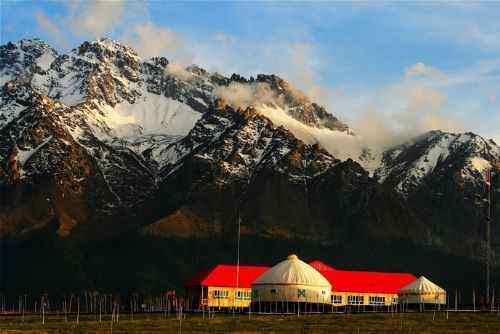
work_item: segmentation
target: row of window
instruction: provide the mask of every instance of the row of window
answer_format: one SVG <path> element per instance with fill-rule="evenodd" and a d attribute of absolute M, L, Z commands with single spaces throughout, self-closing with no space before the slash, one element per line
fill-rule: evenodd
<path fill-rule="evenodd" d="M 364 296 L 355 296 L 349 295 L 347 299 L 347 304 L 350 305 L 363 305 L 364 303 Z"/>
<path fill-rule="evenodd" d="M 216 298 L 228 298 L 229 294 L 229 291 L 225 290 L 214 290 L 213 293 L 213 297 Z"/>
<path fill-rule="evenodd" d="M 251 291 L 237 291 L 236 296 L 237 300 L 238 299 L 250 300 L 251 298 Z"/>
<path fill-rule="evenodd" d="M 369 304 L 372 305 L 384 305 L 385 303 L 385 297 L 381 296 L 369 296 Z"/>
<path fill-rule="evenodd" d="M 347 299 L 347 304 L 350 305 L 363 305 L 364 303 L 364 296 L 355 296 L 349 295 Z M 369 305 L 385 305 L 385 297 L 383 296 L 369 296 Z M 342 296 L 340 295 L 332 295 L 332 303 L 335 304 L 342 304 Z M 397 301 L 394 297 L 393 299 L 393 303 L 397 302 Z"/>
<path fill-rule="evenodd" d="M 332 294 L 331 299 L 332 304 L 342 304 L 342 296 L 340 295 L 333 295 Z"/>
<path fill-rule="evenodd" d="M 364 296 L 358 296 L 349 295 L 347 298 L 347 305 L 364 305 Z M 385 296 L 369 296 L 369 305 L 385 305 Z M 213 290 L 213 298 L 229 298 L 229 290 Z M 236 298 L 239 299 L 250 300 L 252 296 L 251 291 L 236 291 Z M 342 295 L 332 295 L 331 300 L 332 304 L 342 304 Z M 297 293 L 298 297 L 305 297 L 306 292 L 305 289 L 298 289 Z M 259 296 L 257 290 L 254 290 L 254 298 Z M 271 294 L 275 294 L 277 291 L 274 289 L 270 289 Z M 397 302 L 397 298 L 393 298 L 393 303 Z"/>
<path fill-rule="evenodd" d="M 227 290 L 213 290 L 212 293 L 213 297 L 216 298 L 220 299 L 221 298 L 228 298 L 229 296 L 229 291 Z M 251 299 L 251 291 L 237 291 L 236 294 L 236 299 Z"/>

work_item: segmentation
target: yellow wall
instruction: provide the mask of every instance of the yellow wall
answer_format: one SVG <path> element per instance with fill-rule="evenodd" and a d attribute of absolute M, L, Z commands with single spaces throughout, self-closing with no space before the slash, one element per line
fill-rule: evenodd
<path fill-rule="evenodd" d="M 236 307 L 249 307 L 251 300 L 251 288 L 238 288 L 238 289 L 230 287 L 208 287 L 208 296 L 207 297 L 206 287 L 203 295 L 206 299 L 207 303 L 206 306 L 219 308 Z M 247 293 L 248 298 L 236 298 L 236 292 L 239 291 L 243 293 Z M 220 291 L 225 295 L 218 298 L 214 295 L 215 291 Z M 226 298 L 225 293 L 228 293 Z"/>
<path fill-rule="evenodd" d="M 366 293 L 344 292 L 338 292 L 332 291 L 331 295 L 334 296 L 338 295 L 342 296 L 342 300 L 340 304 L 333 304 L 334 307 L 339 306 L 344 306 L 348 305 L 348 296 L 362 296 L 364 297 L 363 304 L 359 305 L 378 306 L 388 306 L 393 304 L 393 299 L 394 297 L 397 303 L 398 298 L 397 294 L 370 293 Z M 369 297 L 372 296 L 385 297 L 385 301 L 383 305 L 378 305 L 373 305 L 369 303 Z M 357 305 L 352 305 L 355 306 Z"/>
<path fill-rule="evenodd" d="M 330 304 L 330 287 L 322 287 L 302 285 L 281 285 L 263 284 L 261 285 L 252 285 L 252 297 L 254 302 L 268 302 L 281 301 L 298 302 L 321 303 Z M 299 290 L 303 293 L 299 295 Z M 270 292 L 274 290 L 274 293 Z"/>
<path fill-rule="evenodd" d="M 251 300 L 251 289 L 247 288 L 239 288 L 238 290 L 242 292 L 246 292 L 248 297 L 243 299 L 235 298 L 237 289 L 230 287 L 205 287 L 203 293 L 204 306 L 219 308 L 239 307 L 244 308 L 249 307 Z M 333 304 L 334 307 L 347 306 L 348 296 L 364 296 L 364 302 L 361 306 L 374 306 L 369 303 L 369 296 L 378 296 L 385 297 L 384 307 L 393 304 L 393 298 L 395 298 L 397 303 L 398 298 L 398 294 L 388 294 L 366 293 L 336 292 L 332 291 L 331 296 L 338 295 L 342 296 L 342 302 L 339 304 Z M 214 291 L 223 291 L 227 293 L 227 298 L 226 296 L 218 298 L 214 296 Z M 328 296 L 328 304 L 330 300 L 330 296 Z M 376 306 L 382 306 L 381 304 Z"/>
<path fill-rule="evenodd" d="M 416 293 L 411 294 L 405 293 L 407 294 L 400 294 L 399 298 L 401 303 L 416 304 L 422 303 L 429 304 L 446 304 L 446 293 L 428 293 L 414 294 Z"/>

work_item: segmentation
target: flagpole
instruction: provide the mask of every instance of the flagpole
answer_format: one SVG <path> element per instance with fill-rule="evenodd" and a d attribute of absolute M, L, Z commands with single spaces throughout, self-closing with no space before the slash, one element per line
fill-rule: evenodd
<path fill-rule="evenodd" d="M 236 291 L 238 291 L 239 287 L 239 276 L 240 256 L 240 235 L 241 223 L 241 219 L 239 209 L 238 210 L 238 229 L 237 234 L 238 232 L 237 239 L 237 259 L 236 278 Z"/>
<path fill-rule="evenodd" d="M 490 302 L 490 289 L 491 255 L 491 186 L 492 178 L 491 171 L 492 173 L 491 167 L 486 170 L 485 181 L 487 189 L 487 200 L 488 204 L 486 220 L 486 303 L 489 304 Z"/>
<path fill-rule="evenodd" d="M 489 290 L 488 291 L 489 301 L 491 304 L 491 256 L 492 258 L 491 249 L 491 231 L 492 209 L 491 203 L 492 189 L 492 169 L 490 166 L 489 173 L 489 177 L 488 198 L 488 251 L 488 263 L 490 268 L 489 269 L 489 275 L 488 280 L 489 278 L 488 286 Z"/>

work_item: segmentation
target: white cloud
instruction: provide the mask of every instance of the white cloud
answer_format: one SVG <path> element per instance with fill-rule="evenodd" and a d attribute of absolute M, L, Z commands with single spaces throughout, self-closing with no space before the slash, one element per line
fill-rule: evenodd
<path fill-rule="evenodd" d="M 122 37 L 120 39 L 135 48 L 141 56 L 146 57 L 171 55 L 179 51 L 182 45 L 181 39 L 177 33 L 165 27 L 156 26 L 150 22 L 146 22 L 141 24 L 138 24 L 126 30 Z"/>
<path fill-rule="evenodd" d="M 439 2 L 426 4 L 419 4 L 407 7 L 400 7 L 396 12 L 400 24 L 407 29 L 411 27 L 420 31 L 425 37 L 440 40 L 444 43 L 451 43 L 478 47 L 486 51 L 491 50 L 500 50 L 500 20 L 498 20 L 498 14 L 500 10 L 500 3 L 493 1 L 489 2 L 465 3 L 458 5 L 459 2 L 454 2 L 455 6 L 450 6 L 451 3 L 444 4 Z"/>
<path fill-rule="evenodd" d="M 68 43 L 65 35 L 61 28 L 53 22 L 41 11 L 35 11 L 35 18 L 37 23 L 41 28 L 49 34 L 57 45 L 64 48 L 68 48 Z"/>
<path fill-rule="evenodd" d="M 185 67 L 177 63 L 171 62 L 170 61 L 165 70 L 165 73 L 168 74 L 173 75 L 181 79 L 182 80 L 189 80 L 193 78 L 193 73 L 190 72 L 185 69 Z"/>
<path fill-rule="evenodd" d="M 460 119 L 447 111 L 449 101 L 447 95 L 442 91 L 432 87 L 423 82 L 403 80 L 389 86 L 381 88 L 365 101 L 365 106 L 358 108 L 352 126 L 357 134 L 361 137 L 363 142 L 376 148 L 384 148 L 401 143 L 415 136 L 430 130 L 441 130 L 453 132 L 463 131 L 464 126 Z"/>
<path fill-rule="evenodd" d="M 361 153 L 362 145 L 358 137 L 352 136 L 345 132 L 335 131 L 324 128 L 321 129 L 308 126 L 296 120 L 287 114 L 283 109 L 269 106 L 259 106 L 257 111 L 271 120 L 277 126 L 282 126 L 289 130 L 296 137 L 307 144 L 318 144 L 325 149 L 335 157 L 339 159 L 344 160 L 348 158 L 357 159 Z"/>
<path fill-rule="evenodd" d="M 94 39 L 103 37 L 113 31 L 123 21 L 125 12 L 125 2 L 121 0 L 110 1 L 98 0 L 92 1 L 69 1 L 65 3 L 67 11 L 67 13 L 64 17 L 50 18 L 40 10 L 35 13 L 35 18 L 39 27 L 49 35 L 57 45 L 67 49 L 68 45 L 67 41 L 72 35 L 81 37 Z"/>
<path fill-rule="evenodd" d="M 50 19 L 41 11 L 36 12 L 36 19 L 40 28 L 48 33 L 60 46 L 67 47 L 67 37 L 76 36 L 87 39 L 95 39 L 112 35 L 120 35 L 117 39 L 135 48 L 142 57 L 163 56 L 174 57 L 178 63 L 187 64 L 192 60 L 192 56 L 184 46 L 183 40 L 178 33 L 166 27 L 156 25 L 147 19 L 147 10 L 142 2 L 128 2 L 121 0 L 111 1 L 95 0 L 86 2 L 74 1 L 67 1 L 66 5 L 67 13 L 64 17 L 56 19 Z M 134 15 L 140 16 L 139 22 Z"/>
<path fill-rule="evenodd" d="M 479 61 L 469 66 L 457 70 L 448 74 L 446 82 L 440 82 L 439 85 L 446 86 L 473 85 L 492 83 L 494 84 L 500 82 L 500 73 L 498 70 L 500 67 L 500 57 L 495 59 L 491 59 Z"/>
<path fill-rule="evenodd" d="M 259 83 L 245 84 L 234 82 L 227 86 L 220 86 L 215 90 L 215 94 L 225 100 L 225 102 L 236 107 L 246 108 L 252 105 L 263 104 L 273 104 L 281 106 L 283 104 L 281 100 L 273 90 L 272 91 L 267 83 Z"/>
<path fill-rule="evenodd" d="M 96 0 L 87 2 L 73 1 L 68 2 L 70 13 L 68 20 L 67 20 L 73 32 L 74 33 L 79 36 L 90 36 L 93 38 L 99 38 L 110 32 L 115 27 L 123 21 L 125 10 L 125 2 L 121 0 L 106 1 L 102 0 Z"/>
<path fill-rule="evenodd" d="M 434 67 L 426 65 L 421 62 L 419 62 L 415 64 L 406 69 L 405 74 L 405 78 L 410 79 L 416 77 L 434 77 L 440 79 L 446 79 L 446 75 L 440 70 Z"/>
<path fill-rule="evenodd" d="M 314 56 L 318 53 L 316 47 L 313 45 L 305 43 L 294 43 L 289 46 L 290 50 L 290 61 L 291 65 L 286 76 L 300 88 L 305 92 L 305 94 L 313 100 L 325 104 L 328 93 L 325 88 L 317 84 L 316 78 L 318 67 L 325 65 L 318 63 L 318 56 Z"/>
<path fill-rule="evenodd" d="M 217 32 L 210 37 L 183 36 L 168 27 L 156 25 L 145 15 L 133 22 L 126 19 L 130 13 L 129 2 L 110 3 L 98 1 L 88 3 L 71 2 L 68 16 L 60 21 L 50 20 L 41 12 L 37 15 L 38 24 L 57 40 L 64 41 L 66 34 L 65 27 L 69 27 L 69 33 L 94 37 L 114 31 L 124 43 L 132 45 L 144 57 L 164 55 L 171 61 L 165 72 L 188 80 L 191 74 L 185 70 L 185 65 L 194 62 L 213 71 L 219 71 L 225 74 L 238 73 L 247 76 L 263 73 L 275 73 L 287 80 L 315 101 L 325 106 L 337 116 L 341 115 L 362 136 L 379 145 L 388 145 L 429 129 L 461 130 L 463 126 L 458 117 L 473 112 L 464 107 L 465 95 L 459 96 L 449 93 L 461 86 L 482 90 L 480 95 L 484 101 L 494 103 L 497 96 L 491 93 L 491 83 L 500 82 L 500 58 L 483 61 L 466 68 L 442 70 L 419 61 L 408 67 L 400 81 L 383 87 L 373 87 L 361 92 L 320 84 L 322 77 L 329 67 L 339 65 L 323 54 L 324 46 L 311 42 L 309 30 L 295 27 L 282 38 L 269 38 L 251 35 L 235 37 L 224 31 Z M 405 19 L 404 25 L 420 28 L 423 35 L 434 33 L 444 40 L 454 39 L 462 43 L 491 45 L 500 31 L 492 29 L 498 25 L 487 17 L 484 26 L 476 27 L 479 20 L 459 15 L 452 21 L 444 11 L 433 11 L 428 15 L 422 15 L 421 6 L 411 14 L 400 9 L 394 10 Z M 217 90 L 219 94 L 235 105 L 247 105 L 256 99 L 275 102 L 276 97 L 263 87 L 257 85 L 246 87 L 234 83 L 229 87 Z M 467 130 L 479 129 L 468 124 Z M 361 82 L 365 78 L 361 77 L 354 80 Z M 458 23 L 465 22 L 462 30 Z"/>

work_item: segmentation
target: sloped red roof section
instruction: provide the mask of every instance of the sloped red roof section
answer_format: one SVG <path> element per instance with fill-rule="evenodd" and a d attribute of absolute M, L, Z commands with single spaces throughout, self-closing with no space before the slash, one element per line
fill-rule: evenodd
<path fill-rule="evenodd" d="M 368 271 L 362 271 L 340 270 L 334 268 L 320 261 L 315 260 L 309 264 L 317 270 L 329 281 L 332 286 L 332 291 L 341 292 L 375 293 L 383 293 L 394 294 L 398 293 L 401 288 L 417 279 L 413 274 L 407 273 L 372 272 Z"/>
<path fill-rule="evenodd" d="M 309 261 L 309 265 L 313 267 L 315 269 L 320 272 L 322 271 L 335 270 L 335 268 L 319 260 L 314 260 L 310 262 Z"/>
<path fill-rule="evenodd" d="M 237 265 L 218 265 L 211 269 L 200 272 L 187 281 L 185 285 L 186 288 L 205 286 L 228 287 L 236 287 Z M 250 288 L 253 281 L 271 267 L 264 266 L 255 266 L 239 265 L 238 286 L 242 288 Z"/>
<path fill-rule="evenodd" d="M 330 283 L 333 291 L 340 292 L 379 293 L 385 293 L 396 294 L 401 288 L 417 279 L 413 274 L 407 273 L 374 272 L 366 271 L 340 270 L 318 260 L 308 263 L 314 268 L 320 272 Z M 217 265 L 211 269 L 202 271 L 198 273 L 185 283 L 185 287 L 215 286 L 216 287 L 236 287 L 236 265 Z M 251 288 L 251 284 L 270 267 L 266 266 L 255 266 L 241 265 L 239 268 L 239 281 L 238 286 L 242 288 Z"/>

